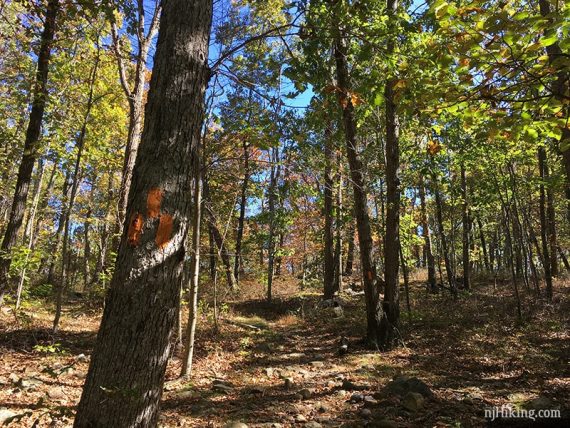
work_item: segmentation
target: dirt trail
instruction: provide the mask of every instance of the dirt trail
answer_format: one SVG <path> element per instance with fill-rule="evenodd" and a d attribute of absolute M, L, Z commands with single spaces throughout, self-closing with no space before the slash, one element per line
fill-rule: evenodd
<path fill-rule="evenodd" d="M 457 302 L 445 295 L 427 295 L 417 283 L 412 288 L 412 316 L 404 314 L 403 331 L 405 346 L 388 353 L 375 353 L 367 350 L 357 341 L 363 334 L 361 297 L 346 297 L 343 316 L 319 307 L 317 294 L 288 294 L 270 305 L 258 299 L 230 302 L 223 307 L 219 331 L 214 331 L 210 310 L 206 308 L 200 320 L 195 369 L 190 383 L 176 379 L 181 365 L 178 349 L 169 365 L 160 421 L 163 427 L 222 427 L 233 421 L 236 428 L 242 423 L 250 427 L 312 427 L 327 426 L 362 427 L 485 426 L 484 409 L 509 403 L 523 404 L 539 397 L 542 406 L 570 409 L 570 375 L 568 371 L 568 288 L 561 288 L 553 305 L 547 305 L 541 300 L 533 303 L 532 295 L 525 296 L 525 323 L 515 323 L 513 302 L 508 289 L 499 292 L 480 286 L 472 295 L 462 295 Z M 49 333 L 50 314 L 40 307 L 28 308 L 16 327 L 13 314 L 3 311 L 0 320 L 0 410 L 22 417 L 8 426 L 18 427 L 71 426 L 73 410 L 79 398 L 99 318 L 98 310 L 86 313 L 77 303 L 65 314 L 62 332 L 53 338 Z M 407 390 L 398 395 L 384 389 L 398 375 L 416 378 L 429 389 L 416 397 Z M 345 335 L 349 340 L 348 354 L 339 356 L 339 341 Z"/>

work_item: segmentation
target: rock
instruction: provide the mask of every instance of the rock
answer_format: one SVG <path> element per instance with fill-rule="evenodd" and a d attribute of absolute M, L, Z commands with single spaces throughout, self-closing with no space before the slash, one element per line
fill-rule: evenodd
<path fill-rule="evenodd" d="M 344 379 L 342 384 L 342 388 L 346 390 L 360 391 L 368 389 L 367 388 L 367 386 L 363 385 L 358 385 L 346 379 Z"/>
<path fill-rule="evenodd" d="M 405 396 L 402 402 L 403 407 L 408 410 L 414 413 L 423 408 L 424 402 L 424 397 L 420 393 L 412 392 L 408 392 Z"/>
<path fill-rule="evenodd" d="M 555 402 L 549 398 L 544 396 L 538 396 L 538 397 L 527 402 L 523 404 L 523 408 L 531 410 L 540 410 L 553 409 L 557 408 Z"/>
<path fill-rule="evenodd" d="M 344 312 L 342 307 L 340 306 L 336 306 L 332 308 L 332 311 L 335 318 L 340 318 L 344 316 Z"/>
<path fill-rule="evenodd" d="M 299 423 L 307 422 L 307 418 L 303 415 L 301 414 L 297 414 L 295 417 L 295 421 Z"/>
<path fill-rule="evenodd" d="M 311 398 L 313 394 L 312 391 L 306 388 L 304 389 L 303 389 L 298 393 L 304 398 L 302 399 L 307 399 Z"/>
<path fill-rule="evenodd" d="M 302 353 L 289 353 L 291 354 L 287 354 L 283 355 L 283 358 L 289 360 L 296 359 L 300 359 L 306 357 L 306 354 Z"/>
<path fill-rule="evenodd" d="M 293 388 L 294 384 L 293 378 L 289 377 L 288 377 L 284 379 L 284 385 L 286 389 L 290 389 Z"/>
<path fill-rule="evenodd" d="M 1 409 L 0 410 L 0 425 L 4 424 L 4 422 L 5 422 L 11 418 L 12 418 L 17 415 L 7 409 L 3 408 Z"/>
<path fill-rule="evenodd" d="M 271 422 L 267 423 L 264 423 L 260 425 L 260 428 L 283 428 L 283 426 L 281 423 L 275 422 Z"/>
<path fill-rule="evenodd" d="M 420 394 L 426 398 L 432 397 L 433 394 L 430 388 L 424 382 L 417 378 L 413 377 L 412 378 L 405 376 L 397 376 L 383 388 L 383 393 L 389 395 L 396 395 L 405 396 L 408 392 L 412 392 Z"/>
<path fill-rule="evenodd" d="M 316 410 L 321 413 L 328 413 L 330 410 L 329 406 L 320 402 L 317 402 L 315 408 L 316 406 Z"/>
<path fill-rule="evenodd" d="M 353 403 L 358 403 L 364 401 L 364 397 L 362 394 L 356 393 L 351 396 L 349 401 Z"/>
<path fill-rule="evenodd" d="M 8 378 L 1 376 L 0 377 L 0 386 L 8 385 L 10 381 L 9 380 Z"/>
<path fill-rule="evenodd" d="M 248 428 L 248 425 L 244 424 L 246 423 L 238 422 L 228 422 L 225 426 L 224 424 L 224 428 Z"/>
<path fill-rule="evenodd" d="M 14 373 L 11 373 L 9 376 L 9 380 L 14 384 L 18 384 L 20 381 L 20 377 Z"/>
<path fill-rule="evenodd" d="M 368 425 L 369 427 L 380 428 L 398 428 L 398 424 L 394 421 L 387 419 L 380 419 L 382 420 L 372 422 Z"/>
<path fill-rule="evenodd" d="M 47 394 L 49 398 L 54 399 L 62 399 L 66 398 L 66 396 L 61 388 L 56 387 L 50 389 Z"/>
<path fill-rule="evenodd" d="M 309 363 L 312 367 L 317 368 L 323 367 L 324 366 L 324 362 L 322 361 L 313 361 Z"/>
<path fill-rule="evenodd" d="M 78 362 L 89 362 L 89 357 L 82 353 L 75 357 Z"/>
<path fill-rule="evenodd" d="M 338 390 L 336 394 L 341 397 L 343 397 L 347 395 L 347 391 L 345 390 L 339 389 L 341 390 Z"/>
<path fill-rule="evenodd" d="M 364 406 L 367 407 L 373 407 L 377 405 L 378 403 L 378 401 L 371 396 L 365 396 L 364 399 Z"/>
<path fill-rule="evenodd" d="M 315 421 L 309 421 L 311 422 L 307 422 L 304 426 L 306 428 L 322 428 L 322 425 L 319 423 Z"/>
<path fill-rule="evenodd" d="M 194 398 L 198 395 L 193 391 L 189 390 L 184 390 L 182 391 L 181 391 L 175 396 L 179 399 L 185 400 Z"/>
<path fill-rule="evenodd" d="M 41 380 L 33 378 L 28 378 L 30 379 L 20 379 L 19 383 L 18 384 L 21 388 L 29 390 L 33 390 L 34 389 L 38 386 L 42 385 L 43 383 Z"/>
<path fill-rule="evenodd" d="M 367 408 L 364 408 L 360 410 L 360 413 L 363 417 L 368 418 L 372 416 L 372 412 L 371 410 Z"/>
<path fill-rule="evenodd" d="M 267 377 L 273 377 L 274 373 L 274 369 L 269 367 L 270 368 L 265 368 L 264 371 Z"/>

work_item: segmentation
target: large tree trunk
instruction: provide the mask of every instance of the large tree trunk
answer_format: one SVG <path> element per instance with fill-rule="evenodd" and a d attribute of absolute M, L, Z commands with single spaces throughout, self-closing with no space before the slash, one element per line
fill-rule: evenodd
<path fill-rule="evenodd" d="M 420 177 L 419 189 L 421 216 L 422 236 L 424 240 L 424 245 L 428 271 L 428 285 L 429 291 L 434 292 L 436 291 L 436 281 L 435 262 L 432 249 L 431 236 L 429 226 L 429 222 L 425 199 L 425 191 L 423 177 Z"/>
<path fill-rule="evenodd" d="M 373 348 L 378 348 L 380 328 L 383 312 L 379 299 L 379 290 L 377 284 L 378 279 L 374 262 L 372 236 L 367 203 L 367 195 L 364 174 L 364 167 L 356 150 L 356 120 L 354 116 L 354 108 L 350 95 L 351 87 L 347 61 L 347 50 L 342 37 L 339 19 L 336 15 L 333 22 L 334 46 L 334 53 L 336 68 L 337 85 L 343 90 L 339 94 L 339 101 L 342 107 L 342 116 L 350 174 L 353 186 L 354 210 L 358 232 L 362 274 L 365 294 L 367 322 L 367 342 Z"/>
<path fill-rule="evenodd" d="M 323 265 L 324 273 L 324 299 L 329 299 L 333 297 L 335 289 L 334 282 L 334 274 L 335 270 L 334 257 L 334 249 L 333 210 L 333 188 L 332 165 L 333 161 L 332 140 L 332 132 L 329 125 L 325 128 L 324 143 L 325 164 L 324 179 L 324 216 L 325 220 L 324 231 L 324 261 Z"/>
<path fill-rule="evenodd" d="M 400 310 L 399 303 L 399 254 L 400 248 L 399 227 L 400 219 L 399 215 L 400 205 L 399 160 L 399 124 L 397 114 L 395 87 L 397 80 L 394 76 L 387 79 L 384 96 L 386 104 L 385 111 L 386 122 L 385 169 L 387 189 L 386 194 L 386 220 L 384 245 L 385 273 L 385 291 L 382 305 L 384 314 L 380 325 L 379 342 L 380 349 L 389 350 L 397 343 L 398 338 Z M 394 21 L 398 6 L 398 0 L 387 0 L 387 12 L 390 20 L 389 27 L 394 28 Z M 393 54 L 395 46 L 395 34 L 388 35 L 388 53 Z"/>
<path fill-rule="evenodd" d="M 272 292 L 274 273 L 275 251 L 276 208 L 277 188 L 280 173 L 279 158 L 279 149 L 274 147 L 271 151 L 271 162 L 270 183 L 268 191 L 268 205 L 270 221 L 269 226 L 268 249 L 267 283 L 267 301 L 272 302 Z"/>
<path fill-rule="evenodd" d="M 2 304 L 3 298 L 8 286 L 8 279 L 11 262 L 11 251 L 16 242 L 23 220 L 33 170 L 38 154 L 40 134 L 43 118 L 48 96 L 47 82 L 51 50 L 56 28 L 56 19 L 60 9 L 60 0 L 49 0 L 46 11 L 38 55 L 36 75 L 34 85 L 32 106 L 24 145 L 23 156 L 20 163 L 8 222 L 0 249 L 0 298 L 0 305 Z"/>
<path fill-rule="evenodd" d="M 116 263 L 95 348 L 75 421 L 75 427 L 155 427 L 158 422 L 158 408 L 179 304 L 183 265 L 191 205 L 187 197 L 191 193 L 193 159 L 200 137 L 204 111 L 204 94 L 209 76 L 207 62 L 212 10 L 212 0 L 168 0 L 164 5 L 146 112 L 145 126 L 134 170 L 127 206 L 128 229 L 123 232 Z"/>

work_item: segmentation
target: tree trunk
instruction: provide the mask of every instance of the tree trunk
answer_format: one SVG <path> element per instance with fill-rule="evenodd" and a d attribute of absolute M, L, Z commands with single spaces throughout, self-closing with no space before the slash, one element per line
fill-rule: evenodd
<path fill-rule="evenodd" d="M 188 200 L 191 189 L 195 152 L 200 139 L 204 110 L 204 93 L 210 73 L 207 64 L 212 8 L 212 0 L 170 0 L 164 4 L 146 112 L 145 124 L 127 204 L 128 229 L 123 232 L 116 263 L 95 348 L 75 420 L 75 427 L 155 427 L 158 422 L 158 410 L 179 302 L 182 271 L 191 205 Z"/>
<path fill-rule="evenodd" d="M 492 271 L 491 270 L 487 248 L 484 230 L 483 225 L 480 218 L 478 217 L 475 219 L 477 220 L 477 224 L 479 231 L 479 237 L 483 254 L 484 263 L 485 269 L 488 272 Z"/>
<path fill-rule="evenodd" d="M 351 276 L 353 272 L 354 255 L 355 247 L 355 241 L 354 237 L 355 231 L 354 221 L 355 220 L 351 219 L 348 229 L 348 237 L 347 235 L 348 245 L 347 252 L 346 263 L 344 271 L 344 275 Z"/>
<path fill-rule="evenodd" d="M 350 174 L 353 186 L 354 210 L 358 232 L 361 264 L 361 269 L 366 301 L 367 329 L 367 340 L 370 347 L 378 349 L 380 336 L 380 327 L 383 311 L 379 301 L 379 293 L 376 270 L 374 263 L 372 237 L 367 202 L 367 196 L 363 166 L 356 149 L 356 121 L 354 115 L 354 107 L 349 95 L 351 88 L 347 62 L 347 50 L 343 42 L 338 15 L 333 23 L 334 43 L 334 53 L 336 68 L 337 85 L 343 90 L 338 95 L 342 110 L 342 116 Z"/>
<path fill-rule="evenodd" d="M 43 118 L 48 96 L 47 82 L 51 50 L 56 28 L 56 19 L 60 9 L 60 0 L 49 0 L 47 5 L 43 28 L 38 55 L 36 76 L 34 84 L 32 105 L 25 139 L 23 155 L 19 167 L 16 184 L 8 221 L 0 249 L 0 305 L 2 304 L 4 295 L 8 287 L 9 272 L 11 263 L 11 251 L 16 242 L 23 220 L 33 170 L 38 154 L 41 129 Z"/>
<path fill-rule="evenodd" d="M 325 129 L 324 142 L 325 165 L 324 176 L 324 216 L 325 220 L 324 231 L 324 264 L 323 268 L 324 274 L 324 299 L 332 299 L 335 290 L 334 281 L 334 270 L 335 272 L 334 255 L 333 204 L 333 186 L 332 167 L 333 161 L 332 140 L 332 131 L 329 124 Z"/>
<path fill-rule="evenodd" d="M 432 292 L 436 292 L 436 281 L 435 262 L 432 249 L 431 236 L 425 198 L 425 190 L 423 178 L 424 177 L 420 176 L 419 190 L 421 214 L 422 235 L 424 240 L 424 245 L 427 262 L 428 276 L 428 289 Z"/>
<path fill-rule="evenodd" d="M 65 206 L 63 219 L 62 220 L 64 225 L 63 236 L 62 259 L 62 272 L 60 280 L 56 289 L 56 311 L 53 323 L 53 332 L 56 333 L 58 329 L 61 314 L 63 294 L 67 284 L 67 277 L 68 271 L 67 266 L 69 237 L 70 229 L 70 219 L 81 179 L 80 174 L 82 155 L 84 150 L 87 127 L 90 117 L 93 104 L 93 99 L 94 87 L 97 75 L 97 71 L 99 63 L 99 52 L 97 52 L 95 63 L 91 72 L 89 82 L 90 86 L 85 115 L 84 116 L 81 130 L 76 144 L 77 154 L 71 178 L 72 179 L 70 196 Z"/>
<path fill-rule="evenodd" d="M 181 377 L 191 377 L 195 337 L 198 314 L 198 293 L 199 279 L 200 235 L 202 194 L 201 175 L 201 152 L 198 146 L 196 158 L 194 185 L 194 203 L 192 219 L 192 249 L 190 271 L 190 286 L 188 307 L 189 311 L 186 335 L 186 342 L 182 362 Z"/>
<path fill-rule="evenodd" d="M 270 175 L 270 185 L 268 191 L 268 206 L 270 219 L 268 243 L 268 256 L 267 279 L 267 301 L 272 302 L 272 289 L 274 273 L 275 249 L 275 209 L 277 193 L 277 187 L 280 171 L 278 164 L 279 158 L 279 152 L 278 148 L 273 148 L 271 151 L 271 159 L 272 163 Z"/>
<path fill-rule="evenodd" d="M 240 202 L 240 208 L 236 238 L 234 268 L 234 276 L 237 284 L 239 281 L 240 271 L 241 269 L 241 257 L 242 243 L 244 230 L 245 214 L 247 202 L 247 193 L 250 175 L 249 166 L 249 147 L 247 141 L 243 140 L 243 151 L 244 173 L 241 189 Z"/>
<path fill-rule="evenodd" d="M 384 317 L 382 319 L 380 327 L 380 349 L 388 350 L 394 347 L 398 340 L 400 310 L 399 305 L 399 253 L 401 245 L 399 235 L 400 188 L 399 175 L 400 162 L 399 155 L 399 125 L 397 113 L 395 86 L 398 80 L 394 77 L 387 79 L 384 96 L 386 104 L 385 111 L 386 122 L 385 171 L 387 188 L 386 193 L 386 220 L 384 246 L 385 272 L 385 290 L 383 304 Z M 393 31 L 395 27 L 394 21 L 398 6 L 398 0 L 387 0 L 387 13 L 389 17 L 389 26 Z M 390 34 L 387 46 L 389 55 L 394 53 L 396 34 Z"/>
<path fill-rule="evenodd" d="M 540 215 L 541 235 L 543 259 L 543 264 L 546 286 L 546 293 L 548 300 L 552 299 L 553 294 L 551 264 L 551 261 L 548 237 L 550 236 L 549 225 L 547 220 L 546 203 L 546 195 L 545 184 L 549 177 L 548 168 L 546 162 L 546 151 L 544 147 L 540 146 L 538 150 L 539 173 L 541 178 L 539 192 L 540 190 L 539 209 Z"/>
<path fill-rule="evenodd" d="M 118 242 L 125 220 L 125 215 L 134 166 L 141 139 L 144 111 L 144 97 L 146 89 L 147 67 L 147 61 L 152 42 L 158 29 L 161 7 L 161 2 L 156 2 L 149 28 L 146 34 L 145 18 L 146 12 L 143 0 L 137 0 L 137 18 L 136 27 L 138 42 L 133 88 L 131 89 L 127 79 L 127 70 L 123 58 L 130 55 L 121 53 L 119 34 L 114 21 L 111 27 L 112 40 L 118 67 L 121 84 L 129 104 L 129 124 L 121 178 L 121 184 L 119 188 L 117 223 L 115 229 L 115 235 L 113 249 L 117 248 Z"/>
<path fill-rule="evenodd" d="M 558 145 L 560 149 L 562 156 L 563 165 L 566 177 L 565 190 L 567 209 L 566 215 L 569 223 L 570 221 L 570 129 L 566 126 L 562 128 L 562 135 Z M 556 80 L 552 85 L 552 94 L 560 101 L 564 103 L 563 113 L 563 117 L 568 117 L 567 95 L 570 78 L 570 74 L 567 67 L 559 67 L 559 69 Z M 555 42 L 545 48 L 551 66 L 556 61 L 567 57 L 568 52 L 562 52 L 559 43 Z M 550 21 L 551 5 L 551 0 L 539 0 L 539 6 L 540 14 Z"/>
<path fill-rule="evenodd" d="M 447 244 L 444 230 L 443 215 L 443 204 L 442 202 L 438 184 L 436 182 L 436 177 L 434 176 L 433 180 L 435 184 L 435 188 L 436 214 L 440 238 L 442 253 L 443 251 L 444 260 L 446 271 L 447 278 L 451 292 L 455 295 L 457 294 L 455 279 L 452 267 Z"/>
<path fill-rule="evenodd" d="M 470 237 L 471 223 L 467 188 L 466 171 L 463 162 L 461 165 L 461 190 L 463 202 L 462 205 L 462 254 L 463 276 L 463 285 L 466 290 L 469 290 L 470 286 Z"/>

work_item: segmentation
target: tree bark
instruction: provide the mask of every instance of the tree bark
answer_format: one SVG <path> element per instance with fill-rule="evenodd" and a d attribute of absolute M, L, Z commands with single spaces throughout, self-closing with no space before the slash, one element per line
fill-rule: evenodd
<path fill-rule="evenodd" d="M 541 231 L 542 250 L 543 258 L 542 257 L 546 288 L 546 293 L 548 300 L 552 299 L 553 294 L 551 264 L 551 260 L 548 237 L 550 236 L 549 225 L 547 220 L 546 201 L 546 195 L 545 184 L 549 177 L 548 168 L 546 162 L 546 151 L 544 147 L 540 146 L 538 150 L 539 173 L 541 179 L 539 189 L 540 194 L 539 203 L 539 207 Z"/>
<path fill-rule="evenodd" d="M 237 228 L 235 249 L 234 272 L 236 283 L 239 283 L 239 279 L 241 268 L 241 255 L 245 218 L 245 214 L 247 202 L 247 193 L 250 176 L 249 165 L 249 147 L 248 142 L 244 140 L 243 143 L 243 156 L 244 174 L 241 188 L 240 203 L 240 209 Z"/>
<path fill-rule="evenodd" d="M 354 210 L 358 233 L 362 276 L 365 294 L 367 322 L 367 339 L 369 347 L 376 348 L 380 345 L 380 326 L 383 315 L 383 310 L 380 304 L 376 270 L 374 262 L 372 238 L 367 202 L 367 195 L 362 161 L 359 157 L 356 147 L 356 121 L 354 115 L 354 108 L 350 95 L 351 87 L 347 61 L 347 50 L 343 42 L 340 25 L 340 21 L 335 11 L 333 29 L 334 55 L 335 59 L 337 84 L 343 90 L 338 95 L 339 101 L 342 107 L 342 116 L 350 174 L 353 186 Z"/>
<path fill-rule="evenodd" d="M 8 287 L 9 273 L 11 262 L 11 251 L 17 240 L 20 229 L 22 225 L 33 170 L 38 154 L 41 130 L 45 108 L 47 103 L 48 93 L 47 83 L 51 50 L 55 34 L 57 17 L 60 10 L 60 0 L 48 0 L 38 55 L 37 68 L 34 85 L 32 105 L 25 139 L 23 155 L 19 166 L 16 184 L 8 221 L 0 249 L 0 306 L 3 301 L 3 297 Z"/>
<path fill-rule="evenodd" d="M 463 276 L 463 287 L 468 291 L 470 287 L 470 239 L 471 223 L 468 197 L 466 173 L 464 164 L 462 162 L 461 167 L 461 190 L 463 202 L 462 205 L 462 254 Z"/>
<path fill-rule="evenodd" d="M 212 14 L 212 0 L 169 0 L 164 4 L 146 112 L 145 126 L 135 165 L 127 206 L 128 229 L 123 232 L 116 263 L 95 348 L 75 420 L 75 427 L 155 427 L 158 422 L 158 410 L 179 302 L 182 271 L 191 205 L 188 199 L 191 190 L 193 161 L 200 138 L 204 112 L 204 95 L 210 72 L 207 65 L 209 38 Z"/>
<path fill-rule="evenodd" d="M 333 188 L 332 165 L 333 161 L 332 140 L 332 131 L 329 124 L 325 129 L 324 142 L 325 168 L 324 173 L 324 217 L 325 221 L 324 230 L 324 262 L 323 269 L 324 273 L 323 277 L 324 281 L 323 295 L 324 299 L 332 299 L 335 290 L 334 283 L 334 273 L 335 269 L 334 258 L 334 241 L 333 218 Z"/>
<path fill-rule="evenodd" d="M 436 281 L 435 262 L 432 249 L 431 236 L 429 225 L 429 221 L 425 199 L 425 190 L 423 178 L 420 176 L 419 190 L 421 214 L 422 235 L 424 240 L 424 245 L 426 257 L 428 273 L 428 290 L 432 292 L 436 292 Z"/>
<path fill-rule="evenodd" d="M 399 149 L 399 123 L 397 113 L 395 86 L 397 81 L 396 77 L 390 77 L 386 83 L 384 96 L 386 104 L 385 108 L 386 128 L 385 160 L 386 190 L 386 220 L 384 246 L 385 271 L 385 291 L 382 305 L 384 314 L 381 322 L 379 336 L 379 345 L 381 349 L 388 350 L 394 347 L 398 341 L 400 311 L 399 302 L 399 263 L 400 239 L 399 234 L 400 218 L 399 214 L 400 208 L 400 191 L 399 170 L 400 166 Z M 389 27 L 394 31 L 394 21 L 398 6 L 398 0 L 387 0 L 387 11 L 389 22 Z M 394 53 L 396 34 L 390 34 L 387 45 L 389 55 Z"/>

